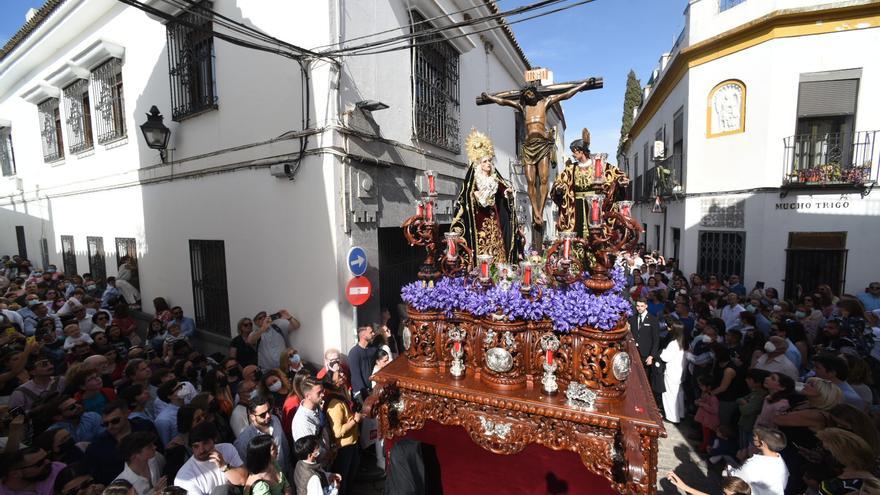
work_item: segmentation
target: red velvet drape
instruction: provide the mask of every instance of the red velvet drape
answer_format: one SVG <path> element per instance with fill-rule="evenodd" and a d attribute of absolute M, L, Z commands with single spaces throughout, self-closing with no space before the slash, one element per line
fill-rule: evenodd
<path fill-rule="evenodd" d="M 587 470 L 577 453 L 569 451 L 555 451 L 532 443 L 518 453 L 511 455 L 496 455 L 483 449 L 472 441 L 463 428 L 454 426 L 445 426 L 429 421 L 423 429 L 409 432 L 404 438 L 410 438 L 434 446 L 438 460 L 443 493 L 461 495 L 495 493 L 509 495 L 584 494 L 597 495 L 616 494 L 607 480 Z M 385 443 L 388 450 L 393 446 L 393 440 Z"/>

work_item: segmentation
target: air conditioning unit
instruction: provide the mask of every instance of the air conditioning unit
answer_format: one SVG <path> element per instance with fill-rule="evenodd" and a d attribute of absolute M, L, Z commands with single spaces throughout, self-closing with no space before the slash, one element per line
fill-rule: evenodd
<path fill-rule="evenodd" d="M 653 150 L 653 159 L 656 161 L 663 160 L 665 156 L 665 145 L 663 141 L 654 141 Z"/>

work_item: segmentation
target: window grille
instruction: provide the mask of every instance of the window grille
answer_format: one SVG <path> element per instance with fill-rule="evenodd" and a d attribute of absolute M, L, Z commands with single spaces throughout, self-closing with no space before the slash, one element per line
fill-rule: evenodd
<path fill-rule="evenodd" d="M 45 238 L 41 238 L 40 241 L 41 257 L 42 265 L 44 269 L 48 269 L 50 263 L 49 260 L 49 255 L 48 240 Z"/>
<path fill-rule="evenodd" d="M 88 80 L 80 79 L 63 89 L 70 153 L 75 154 L 90 150 L 94 146 L 91 121 L 91 114 L 88 85 Z"/>
<path fill-rule="evenodd" d="M 102 237 L 95 237 L 89 236 L 87 239 L 87 243 L 89 266 L 89 270 L 94 280 L 103 282 L 106 278 L 106 268 L 105 255 Z"/>
<path fill-rule="evenodd" d="M 59 100 L 56 98 L 51 98 L 46 100 L 38 105 L 38 110 L 41 128 L 40 129 L 44 161 L 49 162 L 60 160 L 64 157 Z"/>
<path fill-rule="evenodd" d="M 228 294 L 226 276 L 225 248 L 224 241 L 214 240 L 190 240 L 191 269 L 194 307 L 197 327 L 220 335 L 230 336 L 230 329 Z"/>
<path fill-rule="evenodd" d="M 76 252 L 75 254 L 74 240 L 73 236 L 67 235 L 61 235 L 62 257 L 64 272 L 66 275 L 71 276 L 77 273 Z"/>
<path fill-rule="evenodd" d="M 95 108 L 96 112 L 97 141 L 102 144 L 121 138 L 126 135 L 122 73 L 121 74 L 122 64 L 119 58 L 113 58 L 96 68 L 92 73 L 92 90 L 96 100 Z"/>
<path fill-rule="evenodd" d="M 456 153 L 460 153 L 459 120 L 460 107 L 459 88 L 459 53 L 439 33 L 414 37 L 415 46 L 413 50 L 414 64 L 413 84 L 414 102 L 416 112 L 415 133 L 419 139 Z M 413 11 L 412 16 L 413 21 L 412 32 L 417 33 L 434 28 L 419 14 Z M 426 42 L 431 43 L 419 45 Z"/>
<path fill-rule="evenodd" d="M 0 127 L 0 170 L 2 170 L 2 177 L 15 175 L 16 171 L 11 135 L 11 128 L 7 127 Z"/>
<path fill-rule="evenodd" d="M 137 243 L 135 238 L 116 238 L 116 266 L 119 267 L 122 263 L 122 258 L 126 256 L 130 257 L 131 261 L 130 262 L 131 278 L 129 281 L 134 287 L 140 290 L 139 279 L 138 262 Z"/>
<path fill-rule="evenodd" d="M 168 52 L 172 107 L 172 119 L 176 121 L 203 111 L 217 108 L 216 80 L 214 62 L 215 57 L 212 31 L 213 27 L 210 11 L 211 2 L 203 2 L 204 9 L 199 8 L 198 12 L 185 12 L 178 17 L 178 22 L 172 21 L 167 26 Z"/>
<path fill-rule="evenodd" d="M 745 232 L 715 231 L 699 231 L 698 258 L 698 273 L 704 276 L 715 275 L 725 280 L 730 274 L 737 274 L 742 280 L 744 269 L 745 247 Z"/>

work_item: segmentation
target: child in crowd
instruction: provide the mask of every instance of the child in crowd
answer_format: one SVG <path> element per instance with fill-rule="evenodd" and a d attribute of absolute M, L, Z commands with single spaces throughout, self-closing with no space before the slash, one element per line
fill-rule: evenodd
<path fill-rule="evenodd" d="M 83 333 L 79 325 L 75 323 L 71 323 L 64 327 L 65 340 L 63 348 L 66 351 L 71 349 L 81 342 L 89 345 L 93 344 L 93 339 L 88 335 Z"/>
<path fill-rule="evenodd" d="M 727 464 L 735 462 L 735 457 L 737 453 L 737 445 L 736 432 L 732 426 L 724 424 L 718 426 L 715 431 L 715 438 L 709 451 L 709 462 L 713 464 L 724 462 Z"/>
<path fill-rule="evenodd" d="M 706 454 L 713 438 L 713 431 L 720 425 L 719 412 L 719 399 L 711 393 L 712 387 L 712 380 L 710 376 L 706 375 L 699 376 L 698 383 L 703 396 L 694 402 L 698 406 L 698 410 L 695 416 L 695 421 L 701 424 L 702 428 L 702 440 L 698 450 Z"/>

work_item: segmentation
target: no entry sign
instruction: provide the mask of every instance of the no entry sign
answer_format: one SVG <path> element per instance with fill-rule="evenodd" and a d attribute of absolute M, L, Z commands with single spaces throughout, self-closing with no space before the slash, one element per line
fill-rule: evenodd
<path fill-rule="evenodd" d="M 356 276 L 349 281 L 346 288 L 346 297 L 350 304 L 357 306 L 363 305 L 370 298 L 372 291 L 372 286 L 368 278 L 361 276 Z"/>

